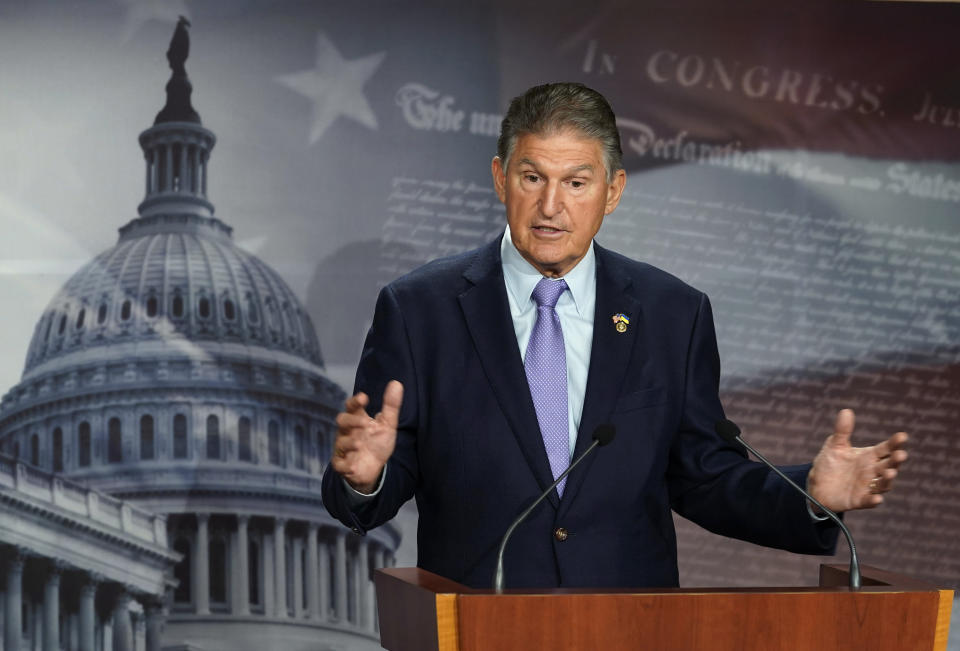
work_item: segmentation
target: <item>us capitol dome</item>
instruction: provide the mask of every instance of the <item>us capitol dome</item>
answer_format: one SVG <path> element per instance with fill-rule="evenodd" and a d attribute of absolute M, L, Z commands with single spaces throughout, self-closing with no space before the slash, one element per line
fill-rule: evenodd
<path fill-rule="evenodd" d="M 101 253 L 70 278 L 37 321 L 21 380 L 0 402 L 0 451 L 21 461 L 166 517 L 169 548 L 183 556 L 175 568 L 176 587 L 170 590 L 162 647 L 189 649 L 270 649 L 379 648 L 371 570 L 392 564 L 400 536 L 390 524 L 359 538 L 328 516 L 320 500 L 320 477 L 329 459 L 343 391 L 326 377 L 315 329 L 302 303 L 278 274 L 258 258 L 234 245 L 231 227 L 216 217 L 207 195 L 208 162 L 216 139 L 190 104 L 191 86 L 184 67 L 189 46 L 188 23 L 181 19 L 167 53 L 173 73 L 166 87 L 167 103 L 139 139 L 146 161 L 145 194 L 136 218 L 120 228 L 117 245 Z"/>

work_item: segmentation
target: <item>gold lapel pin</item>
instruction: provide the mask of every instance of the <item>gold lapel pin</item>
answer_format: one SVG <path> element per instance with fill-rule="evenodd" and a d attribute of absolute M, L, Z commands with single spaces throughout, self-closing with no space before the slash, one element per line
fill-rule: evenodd
<path fill-rule="evenodd" d="M 615 328 L 618 333 L 625 333 L 629 324 L 629 319 L 624 313 L 619 313 L 612 316 L 612 320 Z"/>

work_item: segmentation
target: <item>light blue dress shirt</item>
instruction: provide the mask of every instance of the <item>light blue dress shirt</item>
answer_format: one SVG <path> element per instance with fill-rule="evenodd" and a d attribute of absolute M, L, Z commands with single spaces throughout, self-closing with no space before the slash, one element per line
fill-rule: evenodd
<path fill-rule="evenodd" d="M 583 408 L 592 344 L 596 295 L 596 261 L 592 242 L 586 254 L 563 278 L 569 289 L 561 295 L 555 308 L 563 331 L 567 369 L 569 442 L 571 459 L 575 447 Z M 501 243 L 501 254 L 504 278 L 512 320 L 521 356 L 525 358 L 528 342 L 537 317 L 537 306 L 531 295 L 535 286 L 544 276 L 523 258 L 512 242 L 510 230 L 508 225 Z"/>

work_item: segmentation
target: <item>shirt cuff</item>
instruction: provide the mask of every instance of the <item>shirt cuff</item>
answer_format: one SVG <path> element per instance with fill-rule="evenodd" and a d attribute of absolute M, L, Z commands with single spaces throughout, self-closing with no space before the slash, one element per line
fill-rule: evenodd
<path fill-rule="evenodd" d="M 345 479 L 341 479 L 346 490 L 345 494 L 350 508 L 355 508 L 363 505 L 374 499 L 379 493 L 383 486 L 386 473 L 386 466 L 384 466 L 374 492 L 368 494 L 360 492 L 353 488 Z"/>
<path fill-rule="evenodd" d="M 826 520 L 830 518 L 826 514 L 820 515 L 816 514 L 813 509 L 813 506 L 810 500 L 805 500 L 806 507 L 809 515 L 811 519 L 817 522 L 821 522 Z"/>

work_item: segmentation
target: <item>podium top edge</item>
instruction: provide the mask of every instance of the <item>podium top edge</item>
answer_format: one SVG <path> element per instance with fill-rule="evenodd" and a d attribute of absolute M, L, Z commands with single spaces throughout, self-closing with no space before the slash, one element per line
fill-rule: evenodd
<path fill-rule="evenodd" d="M 503 591 L 503 596 L 536 595 L 596 595 L 600 594 L 621 595 L 677 594 L 688 595 L 711 595 L 737 593 L 751 594 L 816 593 L 850 592 L 850 587 L 841 584 L 831 583 L 826 585 L 808 586 L 724 587 L 617 588 L 509 588 Z M 436 594 L 483 595 L 494 595 L 494 590 L 473 588 L 417 567 L 379 568 L 378 573 Z M 937 592 L 942 589 L 927 582 L 864 565 L 861 569 L 865 585 L 857 592 L 868 594 L 914 592 Z M 836 576 L 844 576 L 847 570 L 843 566 L 823 564 L 822 568 Z"/>

